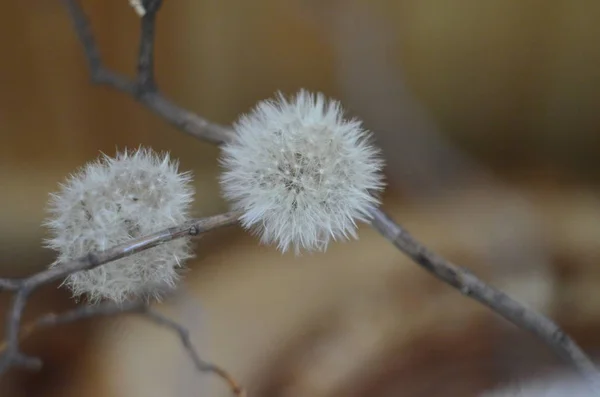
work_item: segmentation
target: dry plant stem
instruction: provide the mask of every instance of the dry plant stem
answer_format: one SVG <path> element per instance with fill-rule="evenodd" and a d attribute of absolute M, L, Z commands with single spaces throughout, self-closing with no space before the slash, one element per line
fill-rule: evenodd
<path fill-rule="evenodd" d="M 382 211 L 377 210 L 373 212 L 372 226 L 382 235 L 419 265 L 439 279 L 461 291 L 462 294 L 483 304 L 512 323 L 534 334 L 552 347 L 557 354 L 565 360 L 569 362 L 584 376 L 589 380 L 596 390 L 600 392 L 600 386 L 597 368 L 570 337 L 553 322 L 538 312 L 527 308 L 504 293 L 488 285 L 478 278 L 471 272 L 448 261 L 426 247 L 418 241 L 407 231 Z"/>
<path fill-rule="evenodd" d="M 78 321 L 100 316 L 109 316 L 118 315 L 126 313 L 134 313 L 142 316 L 147 320 L 159 325 L 167 328 L 176 333 L 180 340 L 182 345 L 192 360 L 196 368 L 200 372 L 214 374 L 222 379 L 229 387 L 234 394 L 241 397 L 245 396 L 245 392 L 227 371 L 214 364 L 201 359 L 190 338 L 188 330 L 174 321 L 148 307 L 146 303 L 142 301 L 132 301 L 121 304 L 117 304 L 112 302 L 107 302 L 91 306 L 82 306 L 59 314 L 51 313 L 43 315 L 34 321 L 25 325 L 22 329 L 20 335 L 21 340 L 27 337 L 36 330 L 71 323 Z M 6 341 L 0 344 L 0 352 L 6 348 Z"/>
<path fill-rule="evenodd" d="M 3 279 L 0 286 L 7 286 L 6 290 L 14 291 L 13 299 L 6 320 L 5 336 L 6 346 L 0 357 L 0 374 L 4 373 L 12 366 L 21 366 L 35 369 L 41 366 L 40 359 L 28 357 L 19 351 L 19 331 L 22 315 L 28 298 L 38 287 L 63 279 L 70 274 L 80 271 L 89 270 L 104 264 L 151 248 L 163 243 L 187 236 L 195 236 L 218 228 L 235 224 L 241 214 L 237 212 L 231 212 L 202 219 L 192 220 L 180 225 L 139 238 L 103 251 L 93 252 L 83 257 L 40 272 L 26 278 L 13 280 Z"/>
<path fill-rule="evenodd" d="M 147 319 L 172 330 L 177 333 L 183 346 L 189 355 L 198 371 L 208 373 L 213 373 L 220 377 L 227 383 L 234 394 L 241 397 L 247 396 L 244 390 L 227 371 L 216 365 L 205 361 L 201 359 L 193 345 L 189 336 L 189 331 L 176 322 L 149 308 L 147 308 L 144 313 Z"/>
<path fill-rule="evenodd" d="M 138 77 L 134 80 L 130 79 L 123 75 L 106 69 L 102 63 L 96 43 L 87 19 L 77 0 L 61 0 L 67 8 L 74 26 L 78 39 L 82 43 L 92 82 L 109 86 L 130 95 L 143 105 L 177 128 L 194 137 L 216 144 L 222 143 L 224 138 L 232 137 L 232 132 L 226 127 L 208 121 L 196 115 L 177 106 L 163 96 L 157 93 L 154 81 L 153 62 L 154 35 L 156 14 L 161 4 L 160 0 L 145 1 L 146 13 L 142 18 L 142 36 L 140 40 L 140 48 L 138 60 Z"/>
<path fill-rule="evenodd" d="M 144 308 L 144 303 L 140 301 L 133 301 L 118 305 L 111 302 L 90 306 L 81 306 L 75 309 L 64 312 L 59 314 L 51 313 L 46 314 L 31 322 L 24 325 L 21 329 L 19 335 L 19 341 L 26 338 L 38 329 L 65 324 L 98 316 L 109 316 L 115 314 L 130 312 L 140 310 Z M 0 352 L 3 352 L 8 346 L 8 341 L 4 340 L 0 345 Z"/>
<path fill-rule="evenodd" d="M 395 245 L 399 249 L 424 268 L 446 283 L 460 290 L 463 294 L 484 304 L 517 326 L 531 332 L 546 343 L 561 357 L 587 378 L 595 389 L 600 391 L 600 374 L 595 366 L 576 343 L 553 322 L 544 316 L 531 309 L 526 307 L 485 283 L 467 270 L 456 266 L 426 248 L 412 237 L 381 210 L 377 209 L 373 211 L 372 226 Z M 63 0 L 68 7 L 74 27 L 84 49 L 93 82 L 109 85 L 118 90 L 131 95 L 155 113 L 174 126 L 199 139 L 217 144 L 227 142 L 233 133 L 230 129 L 210 122 L 192 113 L 177 106 L 155 91 L 136 90 L 138 83 L 130 81 L 103 67 L 87 19 L 76 0 Z M 148 12 L 142 21 L 142 43 L 153 43 L 154 29 L 151 37 L 143 37 L 145 23 L 154 23 L 157 5 L 153 12 Z M 143 44 L 139 48 L 145 48 Z"/>

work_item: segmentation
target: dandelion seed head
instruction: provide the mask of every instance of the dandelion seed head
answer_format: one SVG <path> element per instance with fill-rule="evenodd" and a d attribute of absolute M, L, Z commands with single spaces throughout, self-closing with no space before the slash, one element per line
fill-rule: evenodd
<path fill-rule="evenodd" d="M 298 254 L 301 250 L 324 251 L 331 240 L 357 238 L 356 221 L 369 221 L 371 209 L 378 205 L 377 193 L 384 187 L 381 171 L 383 164 L 379 149 L 370 143 L 370 135 L 357 119 L 345 119 L 339 102 L 327 99 L 321 94 L 312 94 L 303 90 L 290 100 L 280 94 L 274 99 L 260 102 L 250 113 L 242 116 L 234 126 L 236 133 L 232 141 L 223 146 L 221 161 L 224 171 L 220 179 L 223 193 L 236 209 L 242 209 L 244 213 L 241 219 L 243 226 L 259 234 L 263 243 L 276 243 L 279 249 L 284 252 L 291 248 Z"/>
<path fill-rule="evenodd" d="M 160 155 L 148 149 L 140 148 L 136 150 L 118 153 L 114 158 L 104 155 L 97 160 L 87 164 L 67 179 L 58 193 L 52 194 L 49 205 L 49 217 L 45 224 L 49 229 L 51 236 L 46 242 L 46 246 L 59 252 L 53 267 L 85 255 L 93 251 L 103 250 L 181 223 L 189 219 L 189 212 L 194 193 L 190 173 L 178 173 L 178 163 L 171 160 L 168 154 Z M 93 269 L 72 274 L 64 281 L 76 297 L 86 294 L 91 302 L 107 299 L 119 302 L 132 298 L 149 297 L 159 298 L 161 293 L 176 286 L 181 264 L 192 256 L 189 239 L 184 238 L 175 240 Z"/>

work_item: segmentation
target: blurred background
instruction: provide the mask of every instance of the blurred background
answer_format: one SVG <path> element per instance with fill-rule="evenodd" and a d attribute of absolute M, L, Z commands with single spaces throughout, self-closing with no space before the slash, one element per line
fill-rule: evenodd
<path fill-rule="evenodd" d="M 361 117 L 384 149 L 388 166 L 384 208 L 430 247 L 559 322 L 591 354 L 600 353 L 600 110 L 600 3 L 575 0 L 457 0 L 182 0 L 165 2 L 158 20 L 157 77 L 160 89 L 177 103 L 213 121 L 227 124 L 278 90 L 290 94 L 304 87 L 342 100 L 350 115 Z M 179 297 L 157 306 L 188 327 L 204 358 L 226 367 L 248 389 L 250 397 L 476 396 L 488 388 L 541 375 L 550 370 L 568 370 L 542 344 L 423 272 L 368 227 L 361 228 L 359 241 L 333 245 L 327 253 L 303 256 L 283 255 L 234 227 L 200 239 Z M 42 248 L 44 209 L 50 192 L 71 172 L 100 153 L 142 145 L 168 151 L 195 175 L 197 217 L 226 210 L 218 188 L 218 149 L 178 132 L 123 94 L 90 84 L 84 59 L 66 14 L 59 0 L 4 0 L 0 20 L 0 268 L 5 276 L 30 275 L 53 261 L 53 253 Z M 227 396 L 231 394 L 219 380 L 196 373 L 172 334 L 131 315 L 79 323 L 37 333 L 24 342 L 24 351 L 41 356 L 46 365 L 38 374 L 14 369 L 0 381 L 1 396 Z M 140 20 L 126 0 L 83 1 L 107 66 L 133 74 Z M 39 291 L 30 302 L 25 319 L 74 306 L 68 292 L 55 286 Z M 10 296 L 0 295 L 0 308 L 4 313 Z"/>

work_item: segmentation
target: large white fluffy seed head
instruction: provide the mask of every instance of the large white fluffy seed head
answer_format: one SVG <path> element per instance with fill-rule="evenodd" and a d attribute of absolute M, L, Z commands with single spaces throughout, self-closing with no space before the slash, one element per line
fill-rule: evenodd
<path fill-rule="evenodd" d="M 220 180 L 224 196 L 231 201 L 234 208 L 243 210 L 242 225 L 260 234 L 262 243 L 276 243 L 283 253 L 292 246 L 297 254 L 303 249 L 310 251 L 324 251 L 331 239 L 356 237 L 356 220 L 369 221 L 370 210 L 378 204 L 377 194 L 384 186 L 381 170 L 383 165 L 379 150 L 370 143 L 370 133 L 361 127 L 361 122 L 355 119 L 344 119 L 340 102 L 326 99 L 322 94 L 313 95 L 303 90 L 289 100 L 280 94 L 274 99 L 260 102 L 250 113 L 242 116 L 234 126 L 236 133 L 232 141 L 223 146 L 221 162 L 225 170 Z"/>
<path fill-rule="evenodd" d="M 96 161 L 89 163 L 76 173 L 70 176 L 58 194 L 52 194 L 49 206 L 50 218 L 46 223 L 51 233 L 51 238 L 47 240 L 47 246 L 58 251 L 58 259 L 52 266 L 86 255 L 92 251 L 108 249 L 113 246 L 181 223 L 187 220 L 194 192 L 190 182 L 192 176 L 188 173 L 178 173 L 178 163 L 171 161 L 168 154 L 160 155 L 146 149 L 141 148 L 132 152 L 121 152 L 114 159 L 104 155 Z M 161 292 L 173 288 L 178 278 L 178 272 L 184 261 L 192 256 L 189 239 L 183 238 L 166 243 L 134 255 L 85 271 L 70 275 L 65 281 L 76 297 L 86 294 L 91 302 L 107 299 L 118 302 L 133 298 L 160 297 Z"/>

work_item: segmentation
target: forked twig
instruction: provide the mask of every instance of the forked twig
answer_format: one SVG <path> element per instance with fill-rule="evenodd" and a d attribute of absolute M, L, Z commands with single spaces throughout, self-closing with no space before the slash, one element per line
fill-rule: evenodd
<path fill-rule="evenodd" d="M 161 326 L 168 328 L 177 334 L 183 347 L 190 357 L 199 372 L 213 374 L 221 378 L 236 396 L 245 397 L 245 391 L 226 370 L 212 363 L 202 360 L 192 342 L 188 330 L 176 322 L 151 308 L 144 301 L 132 301 L 121 304 L 107 302 L 92 306 L 86 305 L 59 314 L 51 313 L 46 314 L 31 322 L 26 324 L 22 327 L 19 340 L 23 340 L 37 330 L 75 322 L 101 316 L 111 316 L 131 313 L 140 315 L 147 320 Z M 7 345 L 5 341 L 0 344 L 0 351 L 6 350 Z"/>
<path fill-rule="evenodd" d="M 29 297 L 37 288 L 62 279 L 69 275 L 79 271 L 89 270 L 102 265 L 151 248 L 163 243 L 188 236 L 196 236 L 218 228 L 235 224 L 239 220 L 240 213 L 235 211 L 206 218 L 192 220 L 180 225 L 154 233 L 150 235 L 135 239 L 103 251 L 92 252 L 85 256 L 49 269 L 45 270 L 23 279 L 0 279 L 0 291 L 4 290 L 14 292 L 11 306 L 7 315 L 5 341 L 0 344 L 0 374 L 4 373 L 13 366 L 18 366 L 33 369 L 39 369 L 43 363 L 37 358 L 27 356 L 20 351 L 19 344 L 20 339 L 32 333 L 35 329 L 72 322 L 99 315 L 108 315 L 133 311 L 147 313 L 149 309 L 137 302 L 129 302 L 121 305 L 109 304 L 81 307 L 59 315 L 48 314 L 27 325 L 21 330 L 21 320 L 25 306 Z M 146 315 L 153 319 L 153 315 Z"/>
<path fill-rule="evenodd" d="M 156 86 L 154 79 L 153 52 L 156 14 L 163 0 L 146 0 L 144 4 L 146 12 L 142 19 L 142 35 L 140 39 L 138 62 L 138 76 L 135 80 L 131 80 L 119 73 L 106 69 L 102 63 L 96 43 L 86 16 L 76 0 L 60 0 L 65 4 L 74 26 L 78 39 L 82 43 L 92 82 L 108 86 L 128 94 L 166 121 L 182 131 L 196 138 L 215 144 L 219 144 L 231 137 L 233 133 L 229 128 L 209 121 L 176 105 L 156 91 Z"/>

